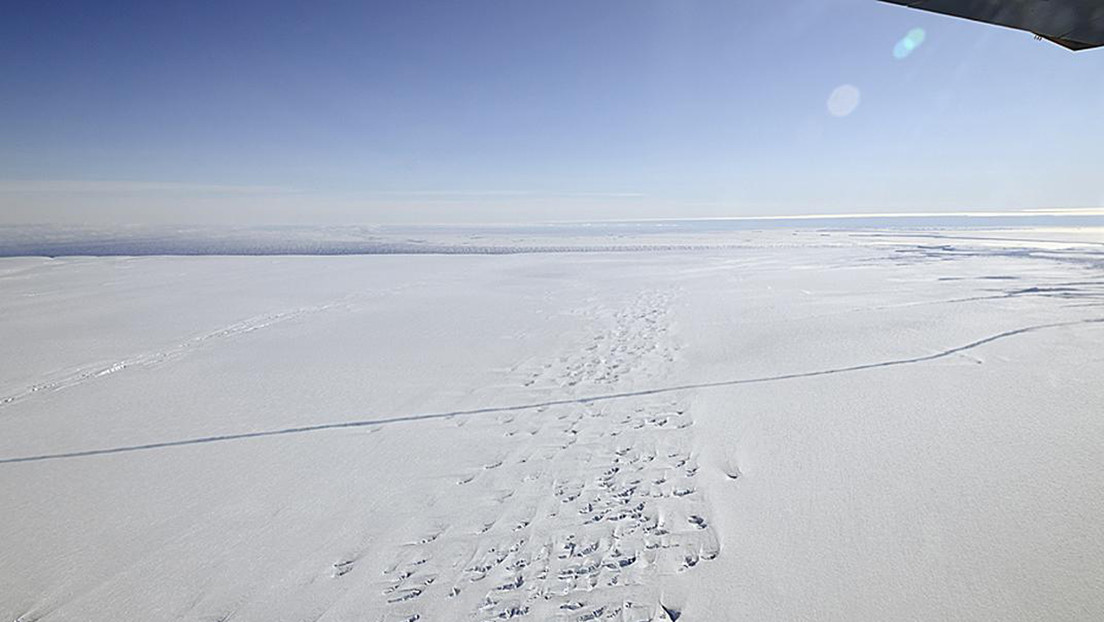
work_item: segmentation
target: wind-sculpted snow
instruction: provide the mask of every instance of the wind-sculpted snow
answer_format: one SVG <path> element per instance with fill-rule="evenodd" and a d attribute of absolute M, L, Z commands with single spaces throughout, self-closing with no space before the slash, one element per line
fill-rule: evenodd
<path fill-rule="evenodd" d="M 908 358 L 868 363 L 833 369 L 805 371 L 766 377 L 737 379 L 696 384 L 658 387 L 618 393 L 596 394 L 547 402 L 494 407 L 343 422 L 274 430 L 159 442 L 142 445 L 94 449 L 57 454 L 17 457 L 0 457 L 0 464 L 76 458 L 238 440 L 364 427 L 375 427 L 391 424 L 525 411 L 544 412 L 547 408 L 574 405 L 588 407 L 603 402 L 680 393 L 688 391 L 811 378 L 821 376 L 859 372 L 887 367 L 923 363 L 963 353 L 996 341 L 1039 331 L 1104 324 L 1104 317 L 1083 320 L 1031 326 L 1005 331 L 969 343 L 932 354 Z M 562 377 L 565 387 L 577 384 L 578 367 L 569 366 Z M 613 363 L 613 369 L 621 367 L 621 363 Z M 525 384 L 530 387 L 534 381 L 530 379 Z M 599 378 L 604 380 L 610 376 L 603 374 Z M 500 460 L 491 469 L 502 465 Z"/>
<path fill-rule="evenodd" d="M 424 518 L 426 536 L 382 552 L 389 560 L 381 584 L 383 619 L 414 620 L 431 618 L 430 611 L 449 611 L 456 619 L 491 620 L 652 620 L 663 609 L 653 589 L 661 577 L 690 571 L 716 558 L 722 552 L 705 494 L 694 485 L 699 467 L 693 448 L 693 415 L 676 400 L 647 396 L 604 405 L 582 402 L 543 405 L 521 411 L 501 412 L 494 421 L 505 439 L 501 455 L 455 480 L 470 516 L 465 522 L 448 513 Z M 663 376 L 672 359 L 664 322 L 669 296 L 647 291 L 620 311 L 596 305 L 582 311 L 594 327 L 606 325 L 581 357 L 561 357 L 540 366 L 540 374 L 525 378 L 523 385 L 564 387 L 620 386 L 631 377 Z"/>
<path fill-rule="evenodd" d="M 21 400 L 31 397 L 70 388 L 86 382 L 94 381 L 131 368 L 157 366 L 184 356 L 197 349 L 219 340 L 232 338 L 306 316 L 339 307 L 343 303 L 332 303 L 323 305 L 270 313 L 240 321 L 161 350 L 139 354 L 124 359 L 102 364 L 86 366 L 60 376 L 24 387 L 13 389 L 0 389 L 0 409 Z"/>
<path fill-rule="evenodd" d="M 365 229 L 303 233 L 292 246 L 276 243 L 284 231 L 259 236 L 269 249 L 395 244 L 420 251 L 359 256 L 20 257 L 0 260 L 0 494 L 0 620 L 59 622 L 114 620 L 464 621 L 927 620 L 1104 619 L 1103 558 L 1104 422 L 1104 268 L 1094 231 L 736 231 L 682 236 L 619 234 L 572 238 L 561 233 L 388 231 Z M 187 230 L 148 248 L 169 249 Z"/>
<path fill-rule="evenodd" d="M 660 576 L 688 572 L 720 555 L 720 543 L 707 517 L 712 513 L 704 494 L 695 488 L 698 466 L 691 447 L 692 414 L 662 399 L 606 407 L 560 406 L 498 419 L 506 437 L 514 440 L 505 454 L 455 482 L 473 517 L 466 521 L 445 515 L 423 519 L 426 535 L 381 552 L 390 560 L 379 584 L 384 619 L 410 620 L 432 611 L 451 610 L 457 618 L 485 620 L 520 618 L 539 620 L 651 620 L 660 608 L 653 590 Z"/>

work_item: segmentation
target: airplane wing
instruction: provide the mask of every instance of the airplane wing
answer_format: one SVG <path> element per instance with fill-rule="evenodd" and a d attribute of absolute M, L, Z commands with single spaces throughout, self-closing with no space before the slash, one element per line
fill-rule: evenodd
<path fill-rule="evenodd" d="M 1026 31 L 1073 50 L 1080 50 L 1104 46 L 1104 0 L 881 0 L 881 1 Z"/>

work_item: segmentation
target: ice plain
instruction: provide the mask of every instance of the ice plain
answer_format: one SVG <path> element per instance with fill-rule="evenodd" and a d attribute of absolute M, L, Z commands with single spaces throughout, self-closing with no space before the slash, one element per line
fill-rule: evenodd
<path fill-rule="evenodd" d="M 152 620 L 578 620 L 1095 620 L 1104 614 L 1104 229 L 955 230 L 784 230 L 673 234 L 665 238 L 446 239 L 429 246 L 470 252 L 328 256 L 13 257 L 0 262 L 0 621 Z"/>

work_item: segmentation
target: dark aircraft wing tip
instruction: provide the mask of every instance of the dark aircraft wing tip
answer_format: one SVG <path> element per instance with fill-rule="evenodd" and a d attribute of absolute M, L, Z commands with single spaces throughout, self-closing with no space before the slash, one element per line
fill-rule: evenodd
<path fill-rule="evenodd" d="M 1078 51 L 1104 47 L 1104 0 L 880 0 L 883 2 L 1030 32 L 1040 39 L 1045 39 L 1072 51 Z"/>
<path fill-rule="evenodd" d="M 1087 43 L 1079 41 L 1057 37 L 1053 37 L 1035 34 L 1040 38 L 1045 39 L 1073 51 L 1080 51 L 1102 47 L 1104 44 L 1098 43 Z"/>

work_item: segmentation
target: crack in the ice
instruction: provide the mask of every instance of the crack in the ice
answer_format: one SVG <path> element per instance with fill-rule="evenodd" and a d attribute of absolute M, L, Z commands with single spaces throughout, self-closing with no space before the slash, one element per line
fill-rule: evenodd
<path fill-rule="evenodd" d="M 697 383 L 594 396 L 554 400 L 544 402 L 377 419 L 312 425 L 272 430 L 213 436 L 117 447 L 0 459 L 0 464 L 11 464 L 96 456 L 256 438 L 299 434 L 321 431 L 357 428 L 389 424 L 518 411 L 561 405 L 583 404 L 692 390 L 801 379 L 928 362 L 948 357 L 1007 338 L 1043 330 L 1104 323 L 1104 317 L 1083 320 L 1035 325 L 1006 331 L 960 346 L 928 355 L 830 369 L 753 378 Z"/>

